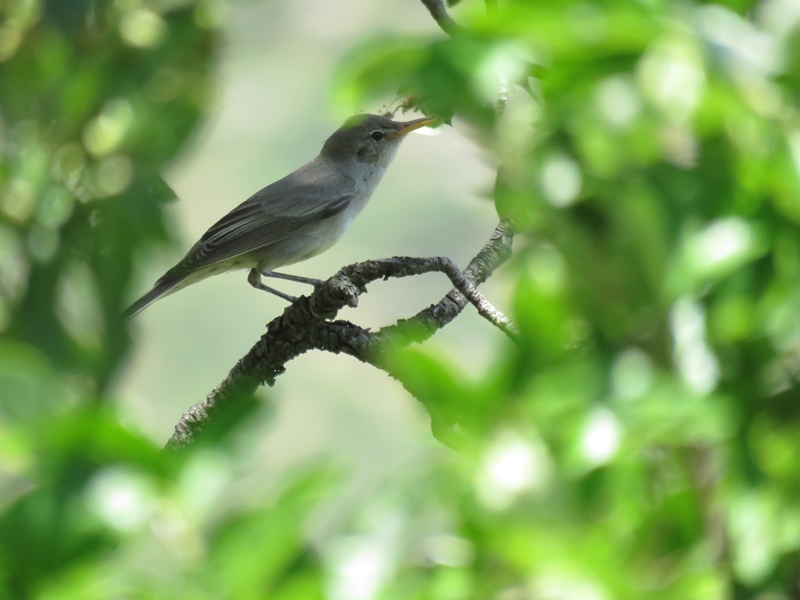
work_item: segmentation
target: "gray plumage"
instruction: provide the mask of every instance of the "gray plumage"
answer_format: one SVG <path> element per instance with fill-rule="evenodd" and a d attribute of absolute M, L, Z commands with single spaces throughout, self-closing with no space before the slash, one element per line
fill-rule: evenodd
<path fill-rule="evenodd" d="M 315 159 L 283 178 L 257 192 L 213 225 L 189 251 L 181 261 L 158 280 L 152 289 L 125 311 L 124 318 L 130 318 L 160 298 L 207 277 L 234 269 L 251 268 L 248 280 L 253 286 L 286 298 L 290 297 L 261 283 L 261 275 L 314 283 L 313 280 L 273 273 L 274 269 L 305 260 L 326 250 L 336 243 L 367 203 L 406 134 L 435 120 L 426 118 L 403 123 L 374 115 L 359 115 L 350 119 L 327 139 L 320 153 Z"/>

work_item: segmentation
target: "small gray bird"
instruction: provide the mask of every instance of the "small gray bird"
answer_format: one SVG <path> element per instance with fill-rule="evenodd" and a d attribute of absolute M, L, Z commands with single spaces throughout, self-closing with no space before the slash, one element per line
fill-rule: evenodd
<path fill-rule="evenodd" d="M 400 123 L 378 115 L 357 115 L 349 119 L 326 140 L 320 153 L 316 158 L 285 177 L 266 187 L 235 208 L 210 228 L 179 263 L 160 278 L 151 290 L 125 310 L 124 318 L 131 318 L 160 298 L 210 276 L 236 269 L 250 268 L 248 281 L 252 286 L 291 301 L 293 297 L 265 285 L 260 278 L 265 276 L 318 285 L 319 280 L 277 273 L 273 269 L 303 261 L 328 249 L 337 242 L 358 214 L 363 210 L 397 151 L 402 140 L 409 132 L 434 122 L 436 118 L 425 118 Z"/>

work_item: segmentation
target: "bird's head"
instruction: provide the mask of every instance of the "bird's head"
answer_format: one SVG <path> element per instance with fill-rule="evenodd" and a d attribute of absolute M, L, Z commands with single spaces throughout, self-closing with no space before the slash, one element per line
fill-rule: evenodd
<path fill-rule="evenodd" d="M 437 119 L 428 117 L 405 122 L 396 122 L 386 117 L 368 114 L 351 117 L 323 143 L 322 155 L 334 160 L 355 161 L 385 166 L 390 162 L 404 137 L 412 131 L 432 123 Z"/>

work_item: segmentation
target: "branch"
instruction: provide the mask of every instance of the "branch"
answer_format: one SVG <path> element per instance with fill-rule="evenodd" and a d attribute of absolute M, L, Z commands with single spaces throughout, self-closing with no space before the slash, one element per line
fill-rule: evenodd
<path fill-rule="evenodd" d="M 437 331 L 452 321 L 469 302 L 458 290 L 453 289 L 438 303 L 420 312 L 410 319 L 401 321 L 394 325 L 384 327 L 373 335 L 381 341 L 390 342 L 399 339 L 420 343 L 428 339 Z M 477 286 L 486 281 L 496 268 L 505 262 L 511 255 L 511 249 L 515 230 L 512 221 L 504 219 L 500 221 L 489 241 L 473 259 L 463 273 L 465 278 L 474 285 Z"/>
<path fill-rule="evenodd" d="M 422 274 L 432 272 L 441 272 L 447 275 L 455 287 L 453 292 L 458 293 L 467 301 L 473 304 L 481 316 L 503 331 L 514 340 L 518 333 L 512 322 L 481 295 L 471 280 L 462 273 L 450 259 L 442 257 L 423 258 L 395 257 L 397 258 L 365 262 L 343 268 L 338 275 L 347 277 L 360 288 L 373 281 L 380 279 L 396 278 Z"/>
<path fill-rule="evenodd" d="M 443 0 L 421 0 L 430 13 L 433 18 L 445 33 L 451 36 L 459 35 L 467 31 L 454 21 L 447 12 Z"/>
<path fill-rule="evenodd" d="M 266 332 L 204 401 L 187 410 L 178 423 L 167 448 L 186 447 L 213 421 L 248 398 L 263 384 L 273 385 L 276 377 L 285 371 L 285 363 L 312 349 L 348 354 L 364 362 L 385 370 L 385 358 L 389 347 L 400 347 L 427 339 L 455 318 L 468 303 L 473 302 L 481 315 L 513 337 L 517 334 L 512 323 L 476 290 L 476 286 L 485 281 L 510 255 L 514 229 L 510 221 L 501 221 L 490 240 L 462 273 L 446 258 L 413 258 L 401 257 L 363 262 L 344 267 L 309 296 L 302 296 L 284 310 L 283 314 L 269 323 Z M 407 320 L 372 333 L 347 321 L 333 320 L 341 308 L 357 306 L 359 296 L 366 291 L 366 285 L 378 279 L 409 276 L 438 270 L 448 275 L 455 287 L 439 302 Z"/>

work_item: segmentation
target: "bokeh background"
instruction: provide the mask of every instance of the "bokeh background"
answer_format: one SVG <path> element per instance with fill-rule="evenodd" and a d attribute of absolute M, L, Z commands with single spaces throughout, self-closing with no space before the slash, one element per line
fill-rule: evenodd
<path fill-rule="evenodd" d="M 602 0 L 462 0 L 440 30 L 418 1 L 371 2 L 170 0 L 8 0 L 0 4 L 0 599 L 241 598 L 356 600 L 791 600 L 800 598 L 800 118 L 800 7 L 795 0 Z M 447 123 L 433 135 L 408 138 L 369 207 L 338 246 L 293 271 L 323 278 L 349 262 L 393 255 L 446 255 L 462 266 L 482 247 L 499 219 L 516 224 L 515 253 L 481 290 L 519 326 L 513 342 L 470 309 L 425 344 L 403 345 L 382 357 L 385 374 L 344 357 L 309 354 L 290 363 L 273 388 L 260 390 L 183 451 L 162 451 L 176 420 L 219 382 L 285 305 L 248 287 L 242 274 L 221 275 L 162 300 L 128 324 L 119 315 L 216 219 L 258 189 L 312 158 L 342 119 L 357 111 L 377 111 L 400 100 Z M 373 284 L 358 308 L 341 314 L 364 327 L 381 327 L 437 301 L 449 288 L 442 276 L 429 276 Z"/>

